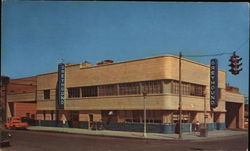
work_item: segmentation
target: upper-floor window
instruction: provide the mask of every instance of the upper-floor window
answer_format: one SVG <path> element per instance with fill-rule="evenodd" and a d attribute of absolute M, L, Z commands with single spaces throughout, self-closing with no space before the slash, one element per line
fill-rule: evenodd
<path fill-rule="evenodd" d="M 142 88 L 143 92 L 146 92 L 147 94 L 162 93 L 163 91 L 163 86 L 162 81 L 145 81 L 147 82 L 142 82 Z"/>
<path fill-rule="evenodd" d="M 68 88 L 68 98 L 71 98 L 80 97 L 80 88 Z"/>
<path fill-rule="evenodd" d="M 50 90 L 44 90 L 44 99 L 50 99 Z"/>
<path fill-rule="evenodd" d="M 97 96 L 97 86 L 91 86 L 87 87 L 83 87 L 81 88 L 82 90 L 82 97 L 90 97 Z"/>
<path fill-rule="evenodd" d="M 136 94 L 140 94 L 140 87 L 139 83 L 126 83 L 124 84 L 119 84 L 119 94 L 122 95 L 127 95 Z"/>
<path fill-rule="evenodd" d="M 118 95 L 117 87 L 118 86 L 114 84 L 112 85 L 106 85 L 98 86 L 98 96 L 107 96 Z"/>
<path fill-rule="evenodd" d="M 205 86 L 194 84 L 183 82 L 181 84 L 181 93 L 184 95 L 200 96 L 204 96 L 204 94 Z M 172 93 L 177 94 L 179 94 L 179 82 L 175 81 L 173 81 L 172 84 Z"/>

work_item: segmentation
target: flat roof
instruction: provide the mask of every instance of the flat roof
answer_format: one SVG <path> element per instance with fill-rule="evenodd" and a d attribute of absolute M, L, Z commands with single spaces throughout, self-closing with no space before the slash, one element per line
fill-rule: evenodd
<path fill-rule="evenodd" d="M 172 57 L 178 59 L 179 59 L 179 57 L 174 55 L 161 55 L 159 56 L 148 57 L 137 59 L 124 61 L 118 62 L 108 63 L 110 64 L 94 65 L 89 67 L 81 68 L 82 69 L 87 69 L 99 67 L 113 65 L 127 63 L 133 62 L 146 60 L 151 59 L 161 58 L 166 57 Z M 210 65 L 207 65 L 197 62 L 184 58 L 181 59 L 198 65 L 199 65 L 209 68 L 210 68 Z M 57 71 L 53 71 L 55 72 L 43 73 L 45 74 L 39 74 L 38 76 L 44 75 L 57 73 Z M 66 65 L 66 67 L 80 66 L 80 64 L 69 64 L 71 65 Z M 220 69 L 218 70 L 220 71 L 225 72 L 224 70 Z"/>

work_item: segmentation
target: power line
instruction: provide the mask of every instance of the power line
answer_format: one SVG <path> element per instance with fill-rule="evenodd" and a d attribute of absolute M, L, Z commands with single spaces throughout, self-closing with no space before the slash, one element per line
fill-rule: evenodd
<path fill-rule="evenodd" d="M 239 51 L 248 41 L 249 43 L 249 39 L 248 39 L 241 44 L 243 45 L 241 45 L 237 48 L 235 52 Z"/>
<path fill-rule="evenodd" d="M 215 54 L 201 55 L 182 55 L 185 57 L 202 57 L 215 56 L 220 56 L 228 54 L 233 54 L 231 53 L 217 53 L 219 54 Z"/>
<path fill-rule="evenodd" d="M 212 56 L 210 57 L 216 56 L 220 56 L 225 55 L 232 54 L 232 52 L 223 52 L 221 53 L 216 54 L 202 55 L 182 55 L 185 57 L 205 57 Z M 238 51 L 250 40 L 249 39 L 245 40 L 237 49 L 234 50 L 237 50 L 233 52 L 237 52 Z"/>

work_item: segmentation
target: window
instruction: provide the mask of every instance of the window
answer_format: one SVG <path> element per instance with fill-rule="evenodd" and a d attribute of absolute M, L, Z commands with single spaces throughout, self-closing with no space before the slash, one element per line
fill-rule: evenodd
<path fill-rule="evenodd" d="M 190 116 L 189 112 L 183 111 L 182 114 L 182 123 L 189 123 L 190 121 Z M 172 123 L 178 123 L 179 121 L 179 112 L 175 111 L 174 113 L 173 111 L 172 118 Z"/>
<path fill-rule="evenodd" d="M 80 97 L 80 88 L 68 88 L 68 98 L 75 98 Z"/>
<path fill-rule="evenodd" d="M 173 81 L 172 84 L 172 93 L 177 94 L 179 93 L 179 84 L 177 82 Z"/>
<path fill-rule="evenodd" d="M 151 110 L 147 110 L 147 114 L 146 112 L 147 116 L 147 123 L 162 123 L 162 112 L 161 111 Z"/>
<path fill-rule="evenodd" d="M 163 91 L 163 86 L 161 81 L 145 81 L 147 82 L 142 82 L 142 86 L 143 92 L 146 92 L 147 94 L 162 93 Z"/>
<path fill-rule="evenodd" d="M 124 84 L 119 84 L 119 94 L 122 95 L 127 95 L 136 94 L 140 94 L 140 87 L 139 83 L 126 83 Z"/>
<path fill-rule="evenodd" d="M 142 119 L 143 115 L 143 111 L 132 111 L 133 121 L 135 123 L 140 123 L 140 116 Z"/>
<path fill-rule="evenodd" d="M 82 89 L 82 97 L 90 97 L 97 96 L 97 86 L 92 86 L 88 87 L 84 87 L 80 88 Z"/>
<path fill-rule="evenodd" d="M 194 84 L 183 82 L 181 84 L 182 88 L 181 86 L 181 93 L 184 95 L 201 96 L 205 96 L 204 95 L 205 86 Z M 179 82 L 175 81 L 173 81 L 172 84 L 172 93 L 175 94 L 179 94 Z"/>
<path fill-rule="evenodd" d="M 179 116 L 178 112 L 174 112 L 172 115 L 172 123 L 178 123 L 179 117 Z"/>
<path fill-rule="evenodd" d="M 117 85 L 104 85 L 97 87 L 99 88 L 99 92 L 98 96 L 108 96 L 117 95 L 118 94 L 117 91 L 118 93 L 117 89 Z"/>
<path fill-rule="evenodd" d="M 50 90 L 44 90 L 44 99 L 50 99 Z"/>
<path fill-rule="evenodd" d="M 125 122 L 134 123 L 143 123 L 144 121 L 144 112 L 141 110 L 126 111 L 124 110 L 119 112 L 119 116 L 124 117 L 125 121 Z M 147 113 L 146 122 L 149 123 L 162 123 L 162 113 L 161 111 L 151 110 L 147 110 L 146 113 L 147 111 L 146 115 Z"/>
<path fill-rule="evenodd" d="M 204 91 L 203 93 L 204 89 L 202 86 L 196 85 L 195 90 L 195 95 L 198 96 L 204 96 Z"/>

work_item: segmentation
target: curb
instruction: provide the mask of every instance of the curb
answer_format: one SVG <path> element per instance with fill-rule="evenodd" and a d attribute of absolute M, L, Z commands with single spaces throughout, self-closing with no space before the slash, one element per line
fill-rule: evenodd
<path fill-rule="evenodd" d="M 233 135 L 234 137 L 237 136 L 235 137 L 243 135 L 249 135 L 247 133 L 245 134 L 237 134 L 225 136 L 219 136 L 208 138 L 204 139 L 206 138 L 202 139 L 198 139 L 192 140 L 190 141 L 198 141 L 196 142 L 203 141 L 211 141 L 215 139 L 224 139 L 229 138 L 230 139 Z"/>
<path fill-rule="evenodd" d="M 100 134 L 88 134 L 84 133 L 80 134 L 82 133 L 66 132 L 49 130 L 41 130 L 27 129 L 27 131 L 42 132 L 50 133 L 51 132 L 55 133 L 68 134 L 83 135 L 87 136 L 91 136 L 95 137 L 93 136 L 105 137 L 109 137 L 127 139 L 131 139 L 146 140 L 152 140 L 157 141 L 155 140 L 164 141 L 191 141 L 191 139 L 183 139 L 179 140 L 178 138 L 174 139 L 167 139 L 155 138 L 151 138 L 137 137 L 121 136 L 110 135 Z"/>
<path fill-rule="evenodd" d="M 27 131 L 45 132 L 49 133 L 53 132 L 54 133 L 71 134 L 80 135 L 91 136 L 108 137 L 128 139 L 132 139 L 147 140 L 154 140 L 169 141 L 173 141 L 171 142 L 176 141 L 209 141 L 215 139 L 221 139 L 229 137 L 234 136 L 246 135 L 248 133 L 244 134 L 236 134 L 223 136 L 207 137 L 202 137 L 196 136 L 200 138 L 194 139 L 187 139 L 189 138 L 185 139 L 181 139 L 175 138 L 170 139 L 156 138 L 150 138 L 146 137 L 146 138 L 142 136 L 143 137 L 139 137 L 123 136 L 110 135 L 100 134 L 91 134 L 81 133 L 77 133 L 65 131 L 46 130 L 32 129 L 27 129 Z"/>

